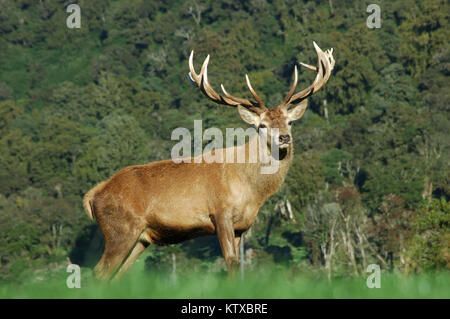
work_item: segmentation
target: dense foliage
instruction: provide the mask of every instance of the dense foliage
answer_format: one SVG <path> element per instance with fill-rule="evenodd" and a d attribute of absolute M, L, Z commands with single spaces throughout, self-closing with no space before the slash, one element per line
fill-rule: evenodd
<path fill-rule="evenodd" d="M 248 73 L 254 86 L 270 107 L 278 104 L 288 89 L 295 61 L 314 63 L 313 39 L 323 48 L 335 48 L 336 67 L 326 87 L 310 99 L 308 112 L 293 128 L 296 152 L 294 161 L 283 188 L 265 205 L 245 240 L 245 267 L 271 263 L 282 263 L 294 268 L 325 271 L 328 275 L 362 274 L 368 264 L 376 263 L 385 269 L 416 271 L 450 268 L 449 181 L 449 86 L 450 58 L 449 3 L 442 0 L 352 1 L 342 0 L 252 0 L 248 1 L 218 0 L 159 1 L 153 0 L 99 1 L 75 0 L 81 7 L 81 29 L 68 29 L 66 7 L 72 1 L 56 0 L 0 0 L 0 279 L 13 280 L 38 268 L 54 267 L 69 260 L 84 266 L 93 266 L 102 250 L 101 235 L 82 210 L 81 199 L 86 191 L 124 166 L 168 158 L 174 142 L 169 138 L 175 127 L 193 128 L 193 119 L 203 119 L 204 127 L 244 127 L 235 109 L 214 105 L 187 81 L 187 57 L 193 48 L 197 66 L 207 54 L 211 55 L 209 73 L 213 86 L 224 82 L 231 93 L 247 95 L 243 74 Z M 224 269 L 217 238 L 204 238 L 171 247 L 149 249 L 148 268 L 171 269 L 175 259 L 179 271 L 193 266 L 213 271 Z M 367 4 L 380 3 L 382 19 L 381 29 L 370 29 L 366 26 Z M 301 69 L 300 85 L 305 86 L 313 80 L 313 72 Z"/>

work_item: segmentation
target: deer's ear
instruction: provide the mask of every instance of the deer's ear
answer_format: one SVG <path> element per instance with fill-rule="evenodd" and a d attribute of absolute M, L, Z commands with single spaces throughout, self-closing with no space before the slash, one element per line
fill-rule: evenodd
<path fill-rule="evenodd" d="M 301 118 L 305 112 L 307 108 L 307 104 L 308 102 L 309 101 L 305 100 L 296 105 L 288 111 L 288 116 L 289 120 L 293 121 L 297 120 Z"/>
<path fill-rule="evenodd" d="M 251 111 L 240 105 L 238 105 L 238 110 L 240 117 L 247 123 L 256 126 L 258 126 L 260 120 L 259 115 Z"/>

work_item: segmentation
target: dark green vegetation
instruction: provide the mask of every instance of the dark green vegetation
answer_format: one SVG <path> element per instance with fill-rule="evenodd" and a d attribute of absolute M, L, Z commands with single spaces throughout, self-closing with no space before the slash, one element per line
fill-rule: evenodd
<path fill-rule="evenodd" d="M 96 263 L 102 250 L 102 235 L 82 210 L 81 199 L 86 191 L 124 166 L 169 158 L 174 141 L 169 140 L 175 127 L 192 128 L 194 119 L 203 119 L 203 127 L 245 127 L 235 109 L 210 103 L 187 79 L 187 58 L 191 49 L 195 49 L 197 69 L 207 53 L 211 55 L 209 70 L 210 80 L 217 90 L 222 82 L 233 95 L 248 96 L 243 74 L 248 73 L 254 87 L 270 107 L 277 105 L 289 88 L 295 61 L 314 64 L 313 39 L 324 49 L 335 47 L 336 68 L 325 88 L 311 98 L 307 113 L 293 128 L 296 152 L 294 163 L 281 190 L 265 204 L 245 241 L 245 268 L 251 274 L 261 267 L 287 267 L 297 290 L 289 297 L 302 297 L 302 280 L 310 288 L 314 281 L 293 275 L 302 273 L 335 278 L 338 289 L 348 281 L 359 284 L 368 264 L 378 263 L 385 272 L 407 273 L 450 270 L 449 96 L 450 53 L 448 16 L 450 11 L 448 2 L 435 0 L 381 2 L 382 28 L 368 30 L 366 6 L 374 1 L 299 1 L 263 0 L 241 1 L 107 1 L 76 1 L 81 7 L 81 29 L 67 29 L 65 7 L 70 1 L 0 0 L 0 279 L 8 285 L 61 271 L 68 261 L 90 268 Z M 170 273 L 175 263 L 179 277 L 193 269 L 205 273 L 224 270 L 217 239 L 207 237 L 175 246 L 149 248 L 145 264 L 150 277 L 154 271 Z M 309 85 L 314 77 L 313 72 L 301 68 L 299 87 Z M 194 290 L 181 290 L 186 296 L 205 297 Z M 449 279 L 434 280 L 441 288 L 448 287 Z M 422 296 L 412 288 L 405 296 Z M 401 296 L 403 287 L 395 291 L 387 296 Z M 331 292 L 321 294 L 318 286 L 317 296 L 336 296 Z M 280 295 L 274 290 L 272 297 L 283 296 L 284 288 L 279 288 Z M 15 295 L 5 286 L 2 295 Z M 182 277 L 179 281 L 189 283 L 189 277 Z M 397 277 L 389 277 L 393 286 Z M 366 287 L 363 296 L 371 296 Z M 405 278 L 404 285 L 414 284 Z"/>

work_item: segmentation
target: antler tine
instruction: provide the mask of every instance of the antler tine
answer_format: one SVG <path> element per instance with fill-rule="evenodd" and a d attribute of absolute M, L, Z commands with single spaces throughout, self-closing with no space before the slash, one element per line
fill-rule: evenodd
<path fill-rule="evenodd" d="M 251 103 L 249 104 L 250 101 L 249 100 L 237 97 L 234 96 L 228 93 L 225 89 L 223 85 L 224 84 L 221 84 L 221 88 L 226 97 L 233 101 L 237 103 L 246 106 L 244 105 L 254 106 Z"/>
<path fill-rule="evenodd" d="M 246 82 L 249 89 L 254 98 L 258 101 L 257 102 L 253 102 L 246 99 L 240 98 L 233 96 L 226 91 L 224 86 L 221 83 L 221 88 L 226 97 L 248 108 L 249 109 L 258 113 L 261 113 L 267 110 L 267 109 L 262 100 L 257 94 L 251 85 L 248 75 L 246 73 Z"/>
<path fill-rule="evenodd" d="M 302 62 L 299 62 L 299 64 L 311 70 L 316 72 L 317 70 L 318 69 L 314 66 L 312 66 Z"/>
<path fill-rule="evenodd" d="M 193 58 L 194 52 L 192 49 L 189 59 L 189 67 L 190 71 L 188 75 L 190 79 L 196 86 L 200 88 L 203 93 L 209 98 L 215 102 L 221 104 L 233 106 L 237 106 L 239 104 L 227 98 L 223 97 L 216 93 L 209 83 L 207 73 L 207 68 L 209 61 L 210 56 L 208 55 L 204 61 L 199 75 L 196 73 L 193 64 Z"/>
<path fill-rule="evenodd" d="M 252 94 L 257 101 L 258 102 L 253 102 L 247 99 L 239 98 L 233 96 L 227 93 L 222 84 L 221 86 L 223 91 L 226 97 L 221 96 L 213 89 L 208 80 L 207 68 L 208 66 L 210 56 L 208 55 L 204 61 L 199 75 L 196 73 L 193 64 L 193 57 L 194 51 L 191 51 L 189 59 L 189 67 L 190 71 L 188 74 L 190 80 L 197 86 L 198 86 L 205 95 L 216 103 L 233 106 L 241 105 L 255 112 L 261 113 L 268 109 L 264 105 L 261 98 L 258 96 L 251 86 L 250 82 L 247 76 L 247 84 Z"/>
<path fill-rule="evenodd" d="M 236 97 L 228 93 L 223 85 L 224 84 L 221 84 L 221 88 L 226 97 L 234 101 L 250 110 L 255 112 L 259 114 L 262 113 L 268 109 L 262 104 L 257 103 L 250 101 L 247 99 Z"/>
<path fill-rule="evenodd" d="M 298 73 L 297 66 L 294 66 L 294 79 L 290 89 L 284 99 L 281 105 L 283 106 L 287 106 L 289 101 L 294 93 L 297 85 L 298 79 Z"/>
<path fill-rule="evenodd" d="M 201 69 L 200 76 L 201 74 L 202 89 L 207 96 L 211 99 L 215 101 L 221 101 L 222 99 L 220 95 L 213 90 L 208 81 L 207 68 L 209 61 L 210 56 L 208 55 L 204 61 L 204 62 Z"/>
<path fill-rule="evenodd" d="M 296 104 L 307 98 L 322 88 L 328 80 L 334 67 L 335 61 L 333 55 L 333 49 L 322 51 L 318 45 L 313 41 L 313 44 L 318 58 L 317 67 L 316 67 L 300 62 L 301 65 L 311 70 L 317 72 L 316 77 L 311 85 L 305 89 L 298 93 L 292 95 L 288 102 L 284 106 L 288 106 L 292 104 Z"/>
<path fill-rule="evenodd" d="M 197 84 L 198 87 L 200 87 L 200 81 L 201 83 L 199 76 L 195 71 L 193 64 L 193 56 L 194 52 L 192 49 L 189 59 L 189 67 L 190 71 L 188 74 L 190 78 L 190 79 L 193 83 Z"/>
<path fill-rule="evenodd" d="M 266 108 L 262 100 L 257 94 L 254 89 L 253 89 L 248 76 L 247 73 L 245 76 L 247 85 L 251 93 L 256 100 L 259 106 L 263 108 Z"/>

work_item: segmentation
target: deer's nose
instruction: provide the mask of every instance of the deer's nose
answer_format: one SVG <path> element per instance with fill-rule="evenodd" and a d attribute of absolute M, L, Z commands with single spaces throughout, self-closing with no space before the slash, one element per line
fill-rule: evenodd
<path fill-rule="evenodd" d="M 291 139 L 290 135 L 280 135 L 279 138 L 279 142 L 282 144 L 289 143 Z"/>

